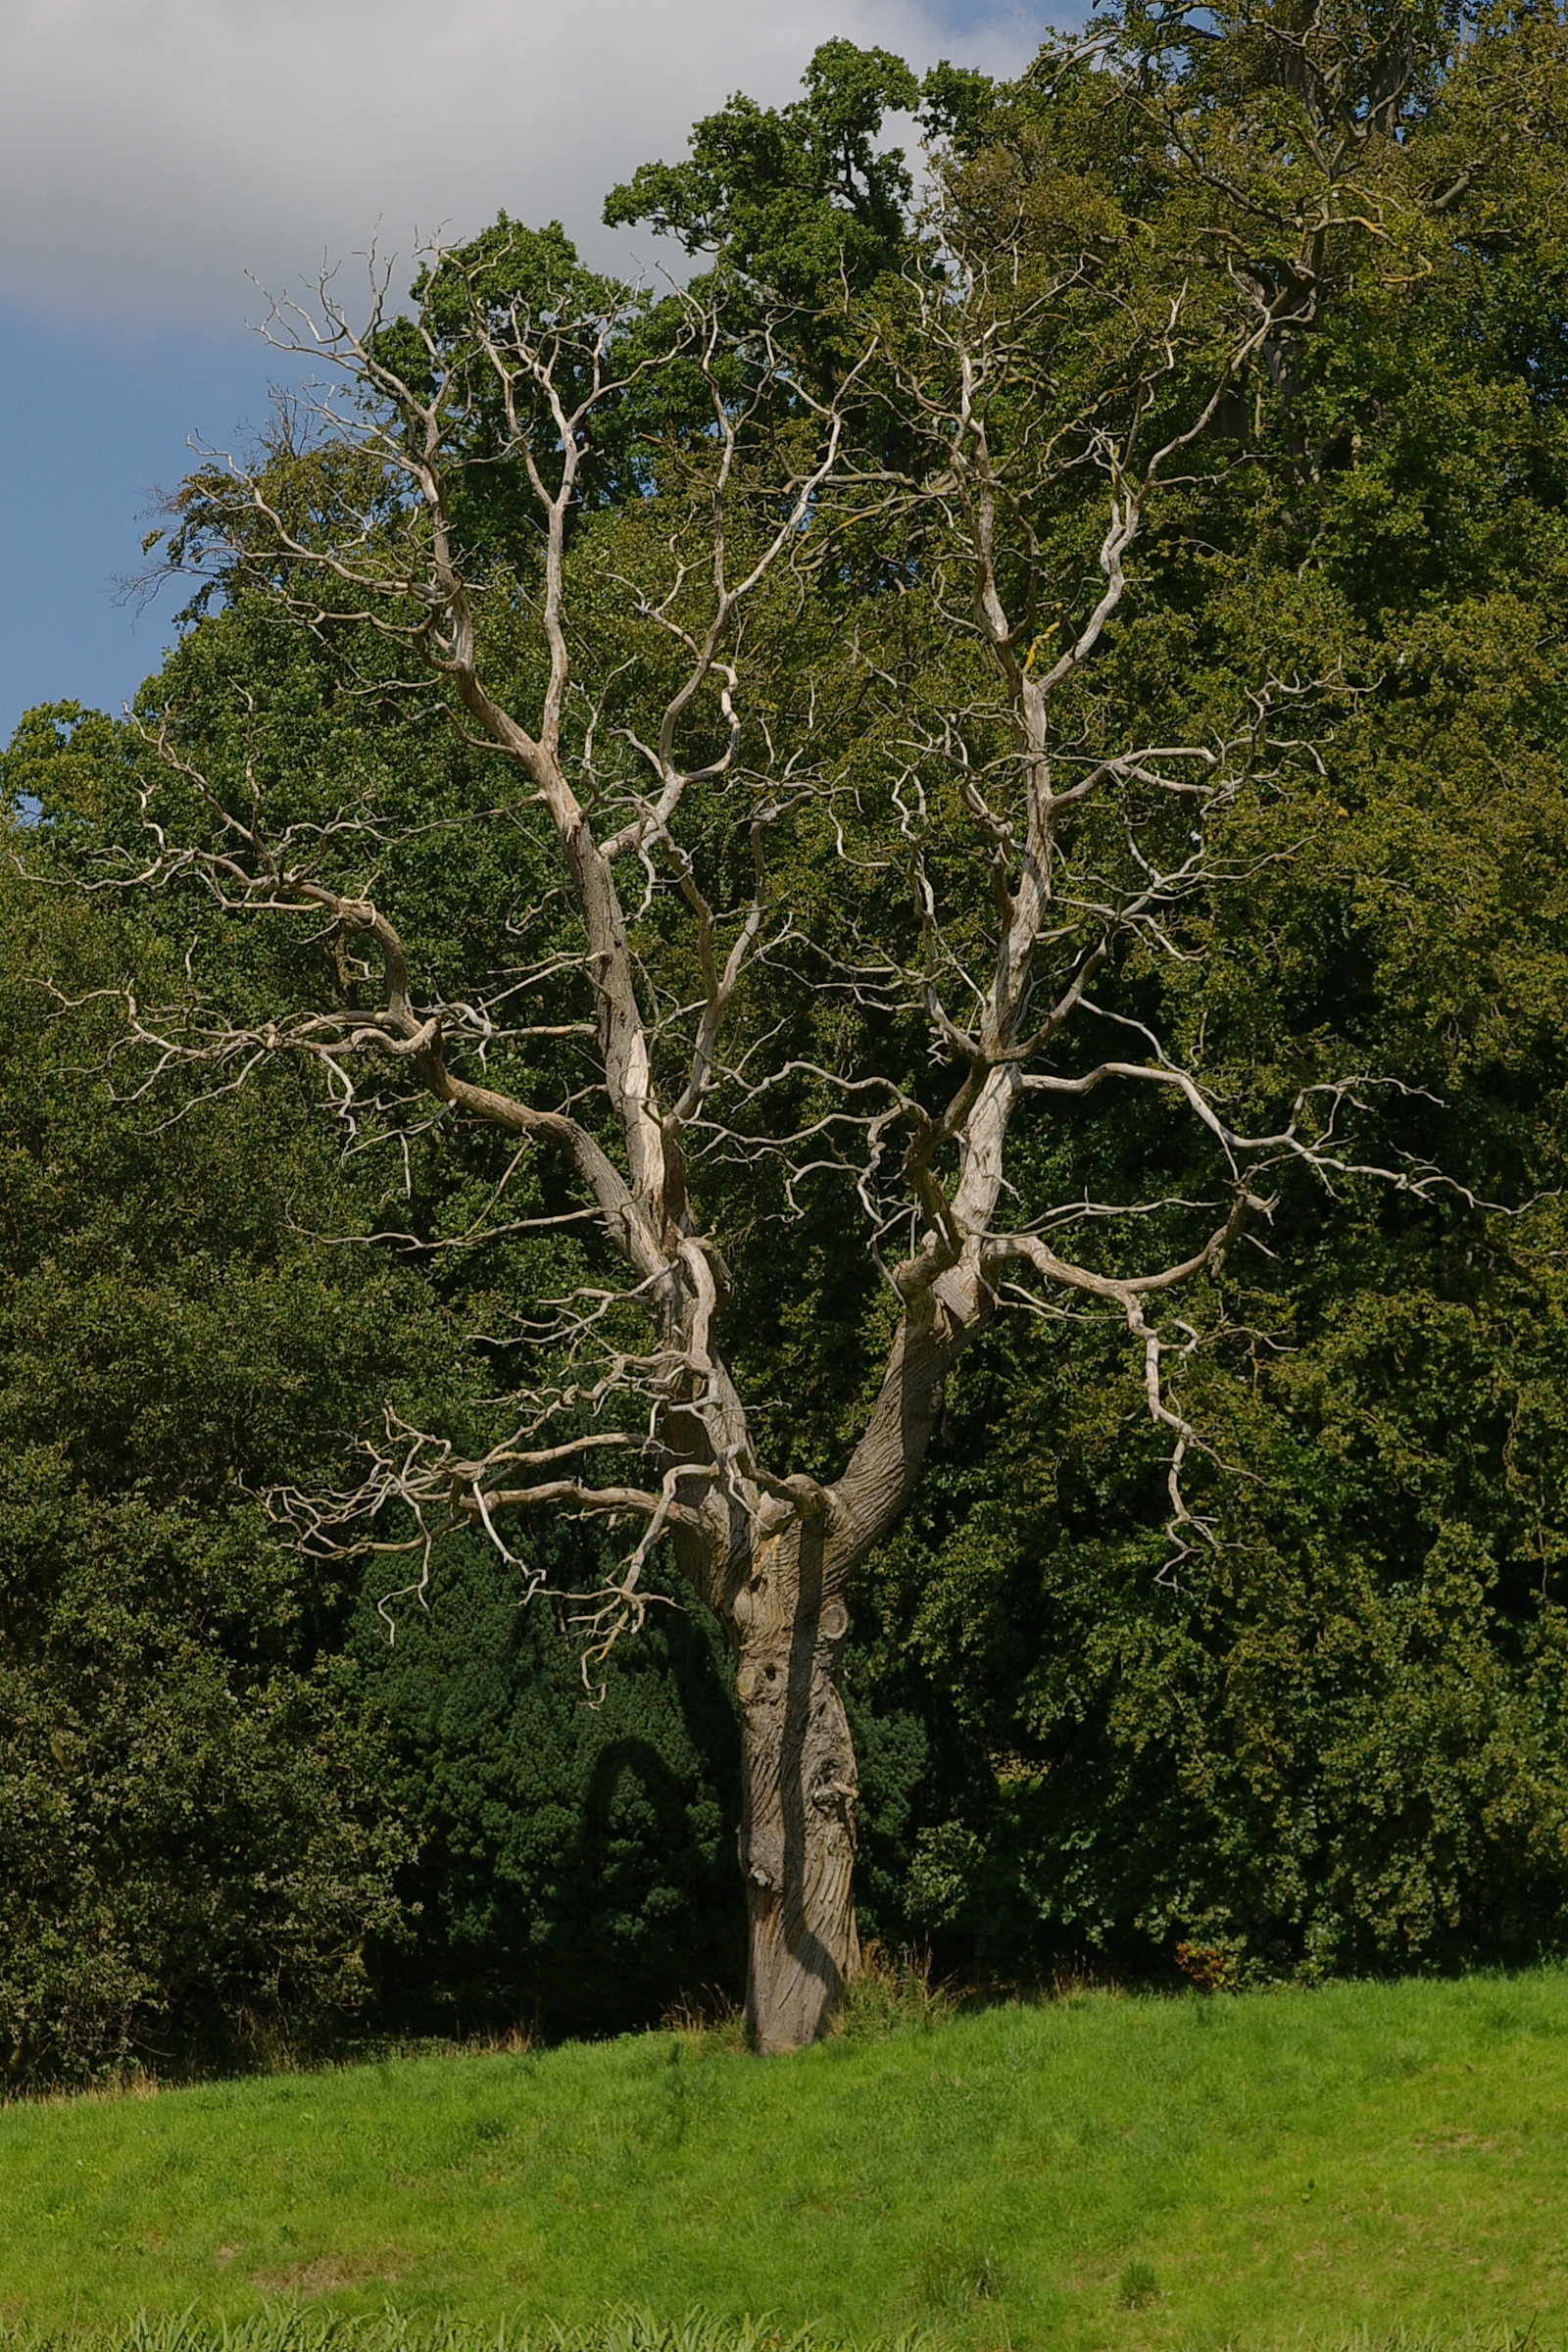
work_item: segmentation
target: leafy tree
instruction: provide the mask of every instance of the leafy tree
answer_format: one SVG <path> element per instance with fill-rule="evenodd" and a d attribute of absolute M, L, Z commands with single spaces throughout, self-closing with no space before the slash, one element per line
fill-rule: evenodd
<path fill-rule="evenodd" d="M 676 236 L 689 254 L 722 255 L 726 263 L 793 304 L 819 305 L 824 291 L 843 279 L 861 289 L 901 264 L 908 247 L 912 181 L 902 151 L 877 145 L 885 112 L 916 110 L 922 88 L 905 62 L 883 49 L 861 50 L 845 38 L 820 44 L 804 78 L 804 97 L 781 109 L 762 108 L 742 94 L 693 127 L 688 159 L 676 165 L 647 164 L 606 200 L 605 219 L 612 225 L 647 220 L 661 233 Z"/>
<path fill-rule="evenodd" d="M 204 1107 L 169 1086 L 117 1108 L 100 1073 L 117 987 L 166 988 L 168 941 L 90 899 L 22 885 L 11 865 L 0 877 L 0 1389 L 6 1431 L 0 1477 L 0 2055 L 12 2085 L 80 2079 L 128 2062 L 178 2070 L 328 2039 L 368 2012 L 423 2028 L 534 2021 L 597 2032 L 641 2022 L 692 1983 L 734 1974 L 709 1882 L 734 1863 L 728 1704 L 681 1623 L 610 1668 L 606 1705 L 591 1711 L 554 1626 L 449 1562 L 444 1615 L 406 1621 L 396 1649 L 354 1575 L 301 1560 L 257 1500 L 278 1479 L 325 1483 L 388 1392 L 460 1403 L 466 1367 L 442 1301 L 404 1254 L 357 1242 L 378 1203 L 286 1072 Z M 61 876 L 126 780 L 126 730 L 73 707 L 31 713 L 4 760 L 4 787 L 38 813 L 7 846 Z M 459 1230 L 490 1186 L 460 1168 L 444 1206 Z M 298 666 L 273 694 L 306 726 L 320 717 Z M 567 1532 L 554 1572 L 582 1579 Z M 266 658 L 252 643 L 247 675 L 259 686 Z"/>
<path fill-rule="evenodd" d="M 1481 1195 L 1536 1204 L 1508 1221 L 1339 1191 L 1307 1231 L 1287 1199 L 1232 1300 L 1242 1331 L 1203 1365 L 1200 1423 L 1247 1473 L 1226 1494 L 1222 1548 L 1199 1547 L 1162 1582 L 1145 1465 L 1125 1441 L 1136 1398 L 1101 1344 L 996 1336 L 953 1401 L 951 1440 L 898 1539 L 874 1563 L 873 1689 L 923 1708 L 940 1768 L 909 1886 L 911 1923 L 956 1963 L 1010 1972 L 1096 1956 L 1141 1971 L 1181 1944 L 1233 1974 L 1530 1959 L 1563 1937 L 1563 1739 L 1558 1717 L 1561 1076 L 1562 419 L 1548 324 L 1562 307 L 1561 27 L 1535 17 L 1493 20 L 1427 99 L 1411 146 L 1428 154 L 1440 229 L 1409 273 L 1369 274 L 1293 352 L 1288 432 L 1271 452 L 1240 411 L 1224 419 L 1249 452 L 1231 514 L 1210 503 L 1200 566 L 1178 530 L 1164 552 L 1165 616 L 1230 560 L 1259 601 L 1297 573 L 1362 688 L 1355 718 L 1324 742 L 1320 790 L 1281 801 L 1250 839 L 1273 857 L 1216 902 L 1181 1022 L 1233 1080 L 1247 1054 L 1321 1054 L 1328 1066 L 1398 1070 L 1425 1094 L 1383 1099 L 1384 1147 L 1424 1148 Z M 1507 120 L 1533 123 L 1531 152 L 1503 153 Z M 1024 154 L 1031 125 L 1014 112 L 1004 144 Z"/>
<path fill-rule="evenodd" d="M 397 1928 L 393 1876 L 409 1842 L 380 1801 L 383 1747 L 365 1721 L 335 1637 L 333 1594 L 315 1592 L 242 1486 L 282 1461 L 324 1463 L 316 1417 L 359 1416 L 357 1348 L 385 1318 L 384 1281 L 344 1288 L 276 1231 L 290 1188 L 320 1191 L 320 1158 L 292 1131 L 280 1156 L 267 1133 L 277 1091 L 262 1090 L 216 1123 L 169 1125 L 112 1113 L 92 1065 L 106 1039 L 94 1004 L 79 1018 L 52 1018 L 44 981 L 84 994 L 124 972 L 135 948 L 106 910 L 22 889 L 14 874 L 0 882 L 5 1050 L 0 1062 L 0 1387 L 7 1440 L 0 1475 L 0 2052 L 11 2082 L 74 2076 L 137 2057 L 212 2057 L 277 2031 L 302 2037 L 368 1999 L 367 1941 Z M 34 714 L 8 758 L 8 784 L 46 784 L 50 764 L 83 782 L 114 733 L 107 722 L 74 711 Z"/>

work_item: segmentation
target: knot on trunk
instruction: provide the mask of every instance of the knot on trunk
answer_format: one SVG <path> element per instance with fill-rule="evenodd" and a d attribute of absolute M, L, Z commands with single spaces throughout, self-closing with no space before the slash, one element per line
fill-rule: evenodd
<path fill-rule="evenodd" d="M 787 1685 L 786 1660 L 773 1657 L 750 1657 L 743 1655 L 737 1670 L 736 1688 L 743 1706 L 769 1705 L 782 1701 Z"/>
<path fill-rule="evenodd" d="M 858 1785 L 849 1781 L 831 1779 L 818 1781 L 811 1790 L 811 1801 L 821 1812 L 836 1811 L 848 1822 L 850 1806 L 858 1801 Z"/>

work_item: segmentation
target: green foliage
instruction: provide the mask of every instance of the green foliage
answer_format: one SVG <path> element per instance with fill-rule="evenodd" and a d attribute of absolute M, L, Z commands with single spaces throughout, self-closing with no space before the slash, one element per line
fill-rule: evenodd
<path fill-rule="evenodd" d="M 408 1949 L 390 1955 L 384 1996 L 388 2016 L 451 2030 L 522 2024 L 545 2034 L 597 2033 L 652 2023 L 683 1994 L 739 1984 L 744 1973 L 735 1857 L 739 1766 L 732 1699 L 711 1628 L 693 1617 L 676 1585 L 662 1592 L 640 1639 L 620 1644 L 595 1671 L 591 1698 L 564 1625 L 570 1600 L 520 1602 L 518 1573 L 478 1543 L 445 1548 L 429 1607 L 392 1603 L 396 1642 L 376 1610 L 368 1608 L 354 1641 L 371 1700 L 394 1741 L 401 1768 L 389 1790 L 392 1812 L 418 1836 L 419 1861 L 404 1882 L 415 1929 Z M 557 1592 L 584 1585 L 583 1544 L 544 1539 L 525 1563 Z"/>
<path fill-rule="evenodd" d="M 406 1607 L 395 1650 L 350 1569 L 306 1562 L 268 1523 L 257 1494 L 289 1480 L 330 1483 L 387 1395 L 463 1413 L 473 1379 L 438 1296 L 394 1255 L 319 1240 L 372 1226 L 376 1201 L 285 1071 L 205 1104 L 167 1094 L 117 1104 L 101 1063 L 116 987 L 157 985 L 162 910 L 138 933 L 104 906 L 10 877 L 0 911 L 0 2062 L 19 2086 L 142 2065 L 175 2073 L 329 2036 L 374 1996 L 391 2013 L 449 2026 L 520 2016 L 595 2031 L 647 2018 L 689 1985 L 734 1977 L 733 1737 L 728 1698 L 702 1636 L 682 1617 L 610 1671 L 605 1704 L 595 1712 L 548 1602 L 523 1611 L 493 1562 L 446 1560 L 428 1613 Z M 124 733 L 88 713 L 35 712 L 9 754 L 7 783 L 42 801 L 45 830 L 22 837 L 32 867 L 64 859 L 124 788 Z M 486 1169 L 431 1175 L 432 1217 L 462 1228 L 486 1197 Z M 582 1581 L 583 1560 L 557 1544 L 554 1573 Z M 320 715 L 294 678 L 294 721 Z M 51 1012 L 51 987 L 80 1001 L 75 1012 Z"/>
<path fill-rule="evenodd" d="M 741 94 L 692 127 L 690 159 L 677 165 L 647 164 L 606 199 L 608 224 L 649 220 L 659 232 L 676 235 L 690 254 L 722 252 L 727 261 L 795 301 L 818 300 L 842 271 L 858 287 L 901 261 L 907 237 L 906 211 L 913 185 L 902 152 L 875 145 L 885 112 L 916 109 L 921 87 L 904 61 L 881 49 L 862 50 L 843 37 L 819 44 L 804 77 L 805 96 L 781 109 L 764 108 Z"/>
<path fill-rule="evenodd" d="M 349 1675 L 300 1652 L 294 1563 L 235 1514 L 212 1524 L 129 1498 L 105 1503 L 67 1488 L 56 1461 L 32 1449 L 11 1457 L 0 1501 L 0 1561 L 5 1616 L 0 1654 L 0 2048 L 11 2082 L 85 2078 L 125 2064 L 213 2062 L 283 2033 L 307 2043 L 324 2020 L 363 2005 L 365 1938 L 398 1926 L 390 1877 L 409 1840 L 379 1803 L 381 1749 L 361 1724 Z"/>
<path fill-rule="evenodd" d="M 1386 239 L 1342 270 L 1293 354 L 1291 378 L 1223 421 L 1240 463 L 1197 504 L 1183 491 L 1153 524 L 1111 662 L 1153 736 L 1176 741 L 1250 674 L 1342 675 L 1349 692 L 1317 720 L 1318 774 L 1278 781 L 1232 824 L 1234 870 L 1190 935 L 1191 964 L 1130 960 L 1114 1007 L 1179 1045 L 1224 1100 L 1266 1123 L 1298 1085 L 1334 1071 L 1396 1072 L 1414 1093 L 1367 1088 L 1350 1159 L 1439 1165 L 1476 1196 L 1525 1212 L 1482 1215 L 1459 1193 L 1421 1208 L 1347 1177 L 1331 1198 L 1283 1185 L 1263 1251 L 1243 1248 L 1219 1300 L 1191 1306 L 1195 1345 L 1176 1389 L 1215 1452 L 1186 1476 L 1212 1537 L 1170 1551 L 1159 1444 L 1144 1429 L 1136 1370 L 1111 1335 L 1053 1326 L 990 1337 L 953 1382 L 947 1436 L 903 1531 L 871 1569 L 866 1689 L 922 1716 L 930 1743 L 902 1933 L 929 1936 L 946 1966 L 1002 1977 L 1109 1962 L 1136 1975 L 1186 1948 L 1243 1976 L 1458 1964 L 1561 1947 L 1568 1830 L 1560 1690 L 1563 1431 L 1562 1039 L 1568 997 L 1560 876 L 1565 735 L 1564 421 L 1549 328 L 1563 287 L 1565 84 L 1561 24 L 1494 18 L 1449 77 L 1419 77 L 1384 190 Z M 980 250 L 995 219 L 1034 206 L 1042 254 L 1061 252 L 1092 202 L 1164 219 L 1177 254 L 1192 222 L 1166 148 L 1141 146 L 1148 92 L 1065 72 L 1048 56 L 962 150 L 956 188 Z M 1302 80 L 1277 87 L 1276 18 L 1222 23 L 1158 97 L 1153 118 L 1235 173 L 1239 104 L 1261 169 L 1272 142 L 1303 173 Z M 1207 1180 L 1166 1120 L 1106 1105 L 1040 1131 L 1055 1192 L 1127 1200 L 1134 1182 L 1192 1199 Z M 1504 90 L 1543 141 L 1531 156 L 1476 162 Z M 1361 21 L 1314 21 L 1343 44 Z"/>
<path fill-rule="evenodd" d="M 354 1297 L 286 1236 L 288 1193 L 320 1173 L 296 1134 L 279 1150 L 269 1131 L 267 1092 L 201 1126 L 113 1110 L 93 1051 L 105 989 L 134 970 L 135 941 L 101 910 L 25 890 L 4 881 L 0 1113 L 0 1408 L 7 1434 L 0 1483 L 0 2051 L 10 2080 L 78 2078 L 158 2053 L 169 2065 L 229 2053 L 283 2023 L 301 2037 L 366 1998 L 365 1939 L 396 1927 L 391 1876 L 410 1843 L 379 1803 L 380 1745 L 366 1728 L 335 1634 L 339 1606 L 308 1581 L 243 1491 L 272 1466 L 322 1459 L 321 1421 L 341 1411 L 378 1340 L 387 1287 L 375 1276 Z M 71 713 L 59 739 L 60 794 L 92 806 L 90 755 L 113 743 L 107 723 Z M 44 972 L 84 1000 L 78 1012 L 52 1018 Z"/>

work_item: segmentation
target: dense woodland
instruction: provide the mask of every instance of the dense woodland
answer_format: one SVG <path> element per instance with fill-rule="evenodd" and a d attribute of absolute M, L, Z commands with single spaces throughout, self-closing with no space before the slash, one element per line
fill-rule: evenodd
<path fill-rule="evenodd" d="M 693 292 L 592 278 L 559 229 L 498 224 L 432 265 L 413 299 L 429 345 L 389 306 L 368 348 L 406 383 L 469 332 L 464 302 L 606 318 L 651 363 L 595 431 L 564 542 L 610 737 L 626 678 L 662 675 L 645 582 L 689 520 L 714 448 L 708 381 L 682 359 L 695 302 L 718 320 L 757 536 L 827 407 L 842 442 L 741 645 L 743 760 L 828 779 L 779 831 L 767 889 L 815 914 L 818 959 L 778 950 L 747 978 L 746 1038 L 785 1038 L 799 1076 L 783 1127 L 808 1130 L 844 1075 L 872 1064 L 933 1112 L 952 1094 L 954 1046 L 921 998 L 834 982 L 911 904 L 910 780 L 934 744 L 923 874 L 973 856 L 951 746 L 986 742 L 941 478 L 920 447 L 918 338 L 984 290 L 992 346 L 1016 354 L 992 420 L 1020 449 L 1064 400 L 1080 454 L 1010 510 L 1032 582 L 1022 677 L 1072 639 L 1105 528 L 1104 436 L 1134 394 L 1200 423 L 1148 491 L 1071 741 L 1093 744 L 1112 704 L 1150 744 L 1243 744 L 1194 883 L 1102 959 L 1102 1019 L 1166 1049 L 1230 1121 L 1265 1133 L 1313 1088 L 1334 1088 L 1335 1141 L 1272 1175 L 1265 1205 L 1169 1308 L 1164 1378 L 1188 1443 L 1174 1511 L 1171 1449 L 1124 1318 L 1061 1292 L 985 1320 L 946 1378 L 913 1498 L 856 1571 L 842 1682 L 858 1766 L 858 1930 L 975 1984 L 1036 1984 L 1058 1972 L 1223 1984 L 1526 1961 L 1568 1945 L 1568 35 L 1557 8 L 1129 4 L 1004 84 L 829 42 L 782 111 L 737 99 L 609 201 L 694 257 Z M 493 1127 L 378 1094 L 353 1114 L 309 1054 L 181 1051 L 215 1002 L 253 1040 L 283 1004 L 351 1004 L 365 980 L 330 924 L 235 919 L 191 865 L 152 869 L 144 817 L 195 840 L 202 789 L 329 827 L 353 791 L 359 856 L 432 999 L 519 966 L 517 906 L 561 907 L 544 838 L 450 685 L 364 611 L 299 584 L 356 499 L 355 450 L 287 409 L 248 471 L 193 475 L 157 556 L 192 575 L 180 642 L 124 719 L 63 706 L 30 712 L 3 758 L 0 884 L 0 2049 L 13 2085 L 394 2032 L 605 2034 L 745 1975 L 740 1746 L 732 1651 L 665 1542 L 648 1553 L 643 1622 L 596 1648 L 572 1595 L 602 1593 L 624 1541 L 590 1510 L 438 1528 L 422 1593 L 404 1556 L 325 1543 L 298 1497 L 342 1494 L 388 1428 L 451 1431 L 482 1456 L 544 1300 L 582 1294 L 595 1262 L 561 1169 Z M 730 1284 L 719 1326 L 774 1460 L 807 1487 L 833 1474 L 878 1392 L 893 1307 L 854 1154 L 742 1152 L 735 1117 L 690 1177 Z M 1177 1261 L 1214 1219 L 1207 1137 L 1153 1087 L 1054 1100 L 1020 1128 L 1021 1165 L 1052 1199 L 1140 1211 L 1084 1222 L 1074 1247 Z M 539 530 L 507 423 L 480 387 L 463 409 L 462 527 L 488 659 L 516 700 L 538 694 Z M 686 901 L 655 863 L 627 903 L 638 968 L 677 1003 Z M 586 1002 L 563 963 L 548 1036 L 497 1049 L 517 1090 L 589 1096 L 567 1065 Z M 692 835 L 714 898 L 752 855 L 718 753 Z M 1119 803 L 1067 843 L 1080 874 L 1147 842 Z M 915 114 L 930 146 L 918 173 L 882 137 L 888 113 Z"/>

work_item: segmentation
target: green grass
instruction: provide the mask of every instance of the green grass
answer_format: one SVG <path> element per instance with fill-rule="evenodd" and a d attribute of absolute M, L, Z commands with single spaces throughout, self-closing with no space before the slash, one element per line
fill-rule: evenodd
<path fill-rule="evenodd" d="M 7 2352 L 855 2352 L 853 2347 L 806 2330 L 783 2330 L 764 2319 L 721 2320 L 700 2310 L 663 2322 L 633 2307 L 615 2307 L 587 2328 L 515 2330 L 504 2326 L 488 2328 L 446 2318 L 424 2323 L 390 2309 L 371 2319 L 332 2313 L 292 2301 L 234 2322 L 204 2320 L 192 2311 L 162 2320 L 144 2313 L 122 2327 L 46 2334 L 16 2327 L 0 2328 L 0 2346 Z M 877 2352 L 939 2352 L 932 2339 L 911 2333 L 877 2348 Z M 1509 2339 L 1475 2352 L 1539 2352 L 1537 2345 Z"/>
<path fill-rule="evenodd" d="M 1455 2345 L 1538 2327 L 1543 2345 L 1568 2338 L 1568 1972 L 1169 2001 L 1090 1995 L 837 2039 L 790 2060 L 753 2061 L 695 2036 L 663 2034 L 532 2054 L 391 2060 L 353 2069 L 0 2110 L 0 2319 L 30 2335 L 119 2323 L 139 2310 L 238 2320 L 283 2298 L 365 2315 L 395 2307 L 426 2329 L 439 2314 L 477 2327 L 601 2328 L 608 2306 L 775 2316 L 776 2326 L 864 2341 L 917 2329 L 969 2352 L 1098 2352 L 1345 2342 Z"/>
<path fill-rule="evenodd" d="M 746 2317 L 726 2321 L 698 2310 L 670 2322 L 631 2307 L 616 2307 L 588 2327 L 518 2331 L 443 2319 L 423 2324 L 390 2308 L 373 2319 L 330 2313 L 295 2301 L 236 2322 L 203 2320 L 191 2311 L 164 2321 L 145 2314 L 118 2328 L 42 2334 L 0 2326 L 0 2346 L 7 2352 L 945 2352 L 939 2338 L 924 2330 L 858 2347 L 854 2341 Z M 1552 2352 L 1538 2330 L 1506 2328 L 1442 2339 L 1400 2328 L 1378 2339 L 1356 2332 L 1320 2352 Z"/>

